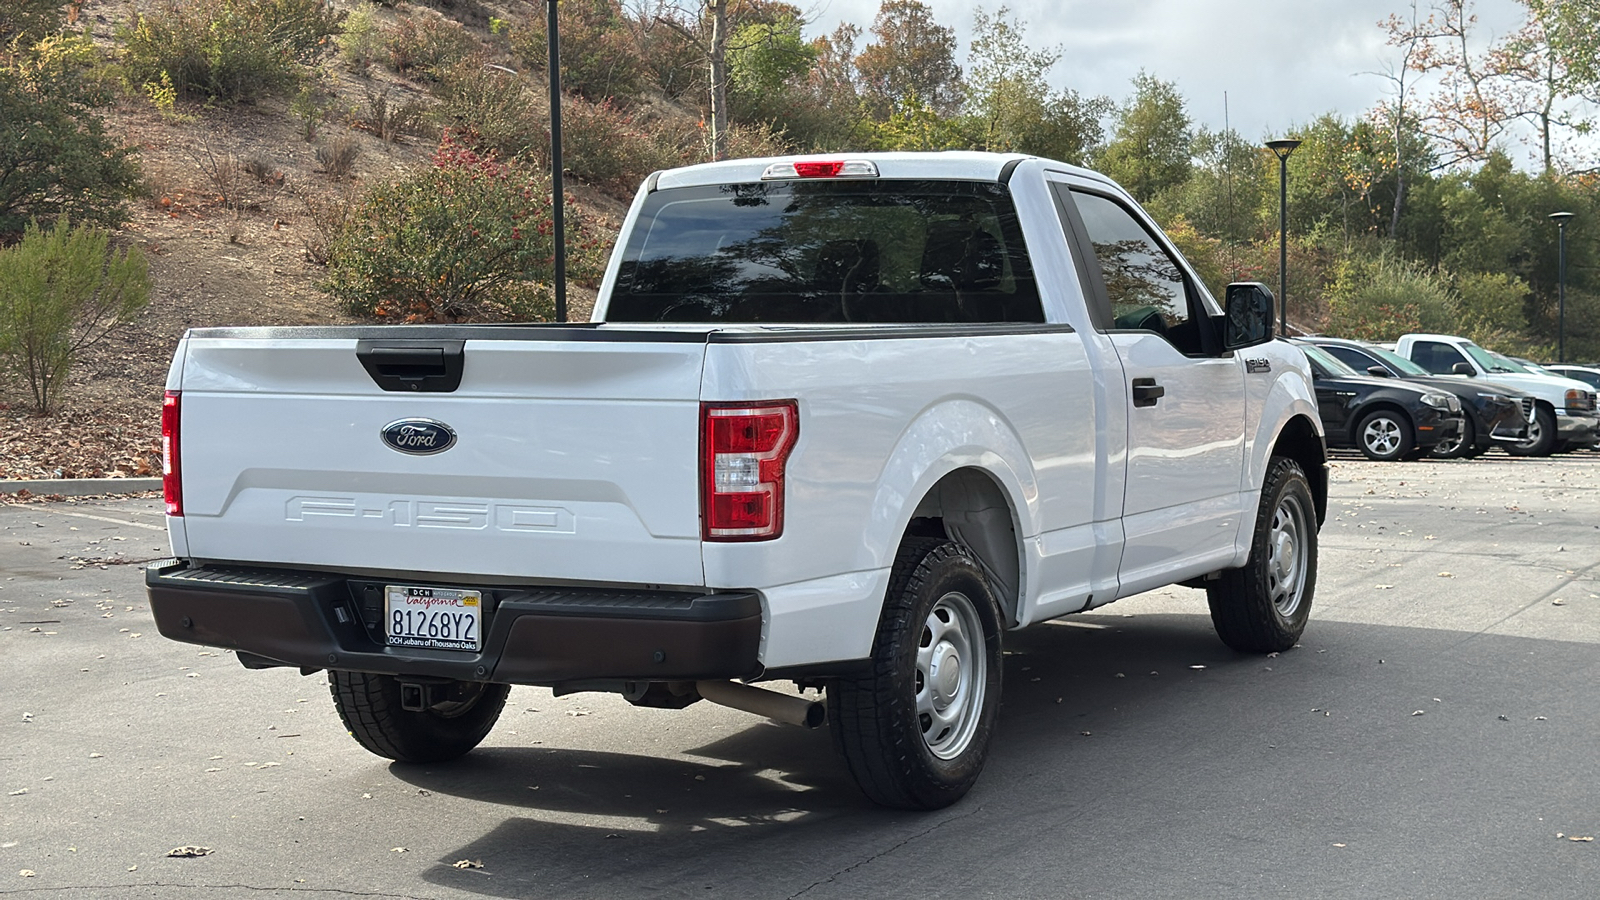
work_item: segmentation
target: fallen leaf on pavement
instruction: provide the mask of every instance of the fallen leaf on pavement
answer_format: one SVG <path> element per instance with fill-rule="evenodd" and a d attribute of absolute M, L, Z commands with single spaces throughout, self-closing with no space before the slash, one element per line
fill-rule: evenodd
<path fill-rule="evenodd" d="M 195 858 L 209 855 L 213 852 L 211 848 L 191 845 L 187 845 L 172 849 L 166 855 L 171 858 Z"/>
<path fill-rule="evenodd" d="M 461 859 L 452 864 L 454 868 L 461 869 L 479 869 L 483 868 L 483 863 L 479 860 L 475 860 Z"/>

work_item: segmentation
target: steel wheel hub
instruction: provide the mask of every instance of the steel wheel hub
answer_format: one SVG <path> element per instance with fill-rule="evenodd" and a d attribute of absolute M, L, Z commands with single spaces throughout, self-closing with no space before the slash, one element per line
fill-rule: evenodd
<path fill-rule="evenodd" d="M 1269 536 L 1269 558 L 1267 566 L 1268 594 L 1279 614 L 1287 618 L 1297 611 L 1303 595 L 1307 577 L 1306 559 L 1300 549 L 1308 524 L 1306 512 L 1296 496 L 1284 496 L 1274 513 Z"/>
<path fill-rule="evenodd" d="M 942 759 L 955 758 L 968 748 L 980 722 L 986 686 L 987 652 L 982 624 L 972 600 L 963 593 L 950 592 L 933 605 L 924 623 L 917 648 L 915 705 L 924 742 L 933 755 Z"/>

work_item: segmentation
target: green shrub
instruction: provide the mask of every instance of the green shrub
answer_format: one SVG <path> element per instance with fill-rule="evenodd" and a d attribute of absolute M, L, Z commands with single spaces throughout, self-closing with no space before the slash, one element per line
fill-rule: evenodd
<path fill-rule="evenodd" d="M 592 101 L 615 100 L 630 103 L 639 95 L 646 81 L 646 67 L 636 38 L 618 0 L 569 0 L 558 6 L 562 88 Z M 548 66 L 547 22 L 540 18 L 531 21 L 529 27 L 514 34 L 512 41 L 513 50 L 530 69 L 544 71 Z"/>
<path fill-rule="evenodd" d="M 1399 260 L 1386 254 L 1373 258 L 1350 258 L 1342 264 L 1329 294 L 1329 330 L 1342 336 L 1377 341 L 1393 340 L 1406 332 L 1450 332 L 1458 329 L 1457 299 L 1444 278 L 1407 261 Z"/>
<path fill-rule="evenodd" d="M 417 9 L 412 15 L 399 17 L 394 26 L 385 32 L 383 42 L 389 65 L 397 73 L 438 80 L 445 70 L 480 50 L 477 42 L 460 23 L 450 20 L 431 10 Z"/>
<path fill-rule="evenodd" d="M 53 36 L 25 46 L 20 42 L 0 49 L 0 245 L 9 236 L 20 233 L 31 219 L 49 223 L 61 215 L 110 227 L 125 220 L 128 200 L 136 193 L 140 177 L 133 150 L 110 137 L 95 110 L 110 100 L 108 93 L 89 80 L 88 73 L 96 52 L 89 40 L 80 36 Z"/>
<path fill-rule="evenodd" d="M 30 224 L 18 245 L 0 251 L 0 364 L 26 386 L 33 410 L 42 416 L 57 409 L 68 372 L 79 353 L 117 327 L 127 323 L 147 304 L 149 295 L 148 266 L 137 246 L 120 253 L 108 247 L 108 233 L 90 226 L 72 226 L 63 218 L 48 232 Z"/>
<path fill-rule="evenodd" d="M 447 133 L 428 172 L 373 188 L 328 249 L 329 276 L 323 286 L 352 314 L 399 322 L 456 322 L 468 320 L 545 320 L 551 316 L 554 243 L 548 179 L 515 162 L 505 163 L 467 148 Z M 599 244 L 575 216 L 568 219 L 569 277 L 580 283 L 596 278 L 601 268 Z"/>
<path fill-rule="evenodd" d="M 352 72 L 365 76 L 384 50 L 384 40 L 376 19 L 377 6 L 369 2 L 362 2 L 349 12 L 343 24 L 343 31 L 335 39 L 346 62 Z"/>
<path fill-rule="evenodd" d="M 132 25 L 123 34 L 125 71 L 129 84 L 159 83 L 165 73 L 182 96 L 200 96 L 223 101 L 243 101 L 265 93 L 286 93 L 294 87 L 305 66 L 315 63 L 328 48 L 328 39 L 339 31 L 343 16 L 318 0 L 161 0 L 150 13 L 134 13 Z"/>
<path fill-rule="evenodd" d="M 508 71 L 478 64 L 475 60 L 466 60 L 444 71 L 438 102 L 431 114 L 438 126 L 451 128 L 458 138 L 480 152 L 495 152 L 502 158 L 540 156 L 534 145 L 548 142 L 546 114 L 535 106 L 533 93 L 524 80 Z"/>
<path fill-rule="evenodd" d="M 630 191 L 652 171 L 682 164 L 697 156 L 694 136 L 675 136 L 657 126 L 648 128 L 634 116 L 623 111 L 609 101 L 594 103 L 568 96 L 563 105 L 562 125 L 563 139 L 563 169 L 586 183 Z M 541 122 L 541 142 L 531 148 L 541 166 L 550 167 L 548 122 Z"/>

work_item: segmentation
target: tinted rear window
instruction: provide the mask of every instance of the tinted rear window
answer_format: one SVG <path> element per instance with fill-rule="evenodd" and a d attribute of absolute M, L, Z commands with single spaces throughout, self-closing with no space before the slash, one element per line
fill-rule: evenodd
<path fill-rule="evenodd" d="M 862 181 L 769 182 L 657 190 L 648 197 L 627 244 L 606 318 L 613 322 L 821 323 L 989 323 L 1045 321 L 1009 191 L 995 182 Z"/>

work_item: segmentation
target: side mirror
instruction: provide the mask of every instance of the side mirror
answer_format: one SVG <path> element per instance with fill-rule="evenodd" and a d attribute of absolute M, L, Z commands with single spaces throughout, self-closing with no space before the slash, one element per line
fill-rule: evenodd
<path fill-rule="evenodd" d="M 1371 376 L 1385 378 L 1393 377 L 1391 372 L 1386 367 L 1379 365 L 1373 365 L 1366 368 L 1366 373 Z"/>
<path fill-rule="evenodd" d="M 1453 374 L 1462 375 L 1471 377 L 1476 375 L 1476 371 L 1470 363 L 1464 362 L 1458 362 L 1453 365 L 1451 370 Z"/>
<path fill-rule="evenodd" d="M 1224 350 L 1232 351 L 1262 344 L 1272 340 L 1274 323 L 1274 295 L 1263 283 L 1232 283 L 1226 289 L 1225 313 L 1222 325 L 1222 342 Z"/>

